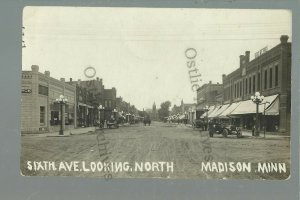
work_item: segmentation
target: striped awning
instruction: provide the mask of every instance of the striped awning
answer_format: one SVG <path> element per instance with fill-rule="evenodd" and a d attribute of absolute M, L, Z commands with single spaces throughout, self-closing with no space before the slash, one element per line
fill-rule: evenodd
<path fill-rule="evenodd" d="M 231 113 L 230 114 L 230 115 L 234 115 L 251 114 L 255 114 L 256 112 L 256 104 L 251 101 L 253 100 L 245 100 L 247 101 L 242 101 L 238 107 Z M 264 103 L 270 103 L 268 104 L 270 105 L 266 104 L 266 109 L 274 102 L 278 95 L 271 95 L 273 96 L 269 96 L 265 97 L 263 102 L 259 105 L 259 109 L 258 111 L 259 113 L 263 113 L 264 109 Z"/>

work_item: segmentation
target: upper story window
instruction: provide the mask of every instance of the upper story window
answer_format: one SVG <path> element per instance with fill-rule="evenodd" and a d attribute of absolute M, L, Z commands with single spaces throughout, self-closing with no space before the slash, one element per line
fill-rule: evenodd
<path fill-rule="evenodd" d="M 253 86 L 253 90 L 252 88 L 253 92 L 254 92 L 256 88 L 256 77 L 257 76 L 253 75 L 253 80 L 252 78 L 253 81 L 253 85 L 252 83 Z"/>
<path fill-rule="evenodd" d="M 242 81 L 240 81 L 240 96 L 242 96 Z"/>
<path fill-rule="evenodd" d="M 251 93 L 251 86 L 252 88 L 251 81 L 251 77 L 249 77 L 249 93 Z"/>
<path fill-rule="evenodd" d="M 273 82 L 273 70 L 274 69 L 270 68 L 269 81 L 269 88 L 272 88 Z"/>
<path fill-rule="evenodd" d="M 278 86 L 278 65 L 276 65 L 275 68 L 275 86 Z"/>
<path fill-rule="evenodd" d="M 245 91 L 246 96 L 248 93 L 248 79 L 246 77 L 245 82 L 246 80 Z"/>
<path fill-rule="evenodd" d="M 48 87 L 41 85 L 39 85 L 39 94 L 43 95 L 48 96 Z"/>
<path fill-rule="evenodd" d="M 262 74 L 258 73 L 257 78 L 257 91 L 260 91 L 261 83 L 261 75 Z"/>
<path fill-rule="evenodd" d="M 264 89 L 267 89 L 267 70 L 265 70 L 264 75 Z"/>

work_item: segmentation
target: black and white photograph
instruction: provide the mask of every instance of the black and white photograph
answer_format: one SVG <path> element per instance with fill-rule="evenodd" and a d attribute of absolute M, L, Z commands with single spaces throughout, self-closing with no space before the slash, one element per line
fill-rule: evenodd
<path fill-rule="evenodd" d="M 109 179 L 128 178 L 192 179 L 206 180 L 210 179 L 285 180 L 290 179 L 291 157 L 291 76 L 292 54 L 292 14 L 290 10 L 280 9 L 155 8 L 129 7 L 88 7 L 28 6 L 23 9 L 22 27 L 22 59 L 20 113 L 21 145 L 20 172 L 21 176 L 65 176 Z"/>

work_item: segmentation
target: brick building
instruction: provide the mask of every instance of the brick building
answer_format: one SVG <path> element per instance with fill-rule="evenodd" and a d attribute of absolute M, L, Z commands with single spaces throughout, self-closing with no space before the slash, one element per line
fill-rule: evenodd
<path fill-rule="evenodd" d="M 102 80 L 97 77 L 96 80 L 81 81 L 80 79 L 77 81 L 73 81 L 70 77 L 70 82 L 67 82 L 71 85 L 77 86 L 76 87 L 76 99 L 77 105 L 76 103 L 77 113 L 77 123 L 78 127 L 88 127 L 96 125 L 96 122 L 99 118 L 99 113 L 98 109 L 99 105 L 103 105 L 104 86 L 103 85 Z"/>
<path fill-rule="evenodd" d="M 205 106 L 209 106 L 209 107 L 222 104 L 223 98 L 223 84 L 218 84 L 220 83 L 213 84 L 211 81 L 207 84 L 205 84 L 198 88 L 197 91 L 197 100 L 196 117 L 199 118 L 204 112 L 204 110 Z"/>
<path fill-rule="evenodd" d="M 105 108 L 104 113 L 104 118 L 107 120 L 109 120 L 112 114 L 112 112 L 115 108 L 116 109 L 117 98 L 116 95 L 116 88 L 113 87 L 112 89 L 104 89 L 104 93 L 103 102 L 105 104 L 103 104 Z"/>
<path fill-rule="evenodd" d="M 284 35 L 280 37 L 280 44 L 269 50 L 264 52 L 260 55 L 256 55 L 256 58 L 250 61 L 250 52 L 246 50 L 245 55 L 240 55 L 240 67 L 228 75 L 223 75 L 223 82 L 224 92 L 223 96 L 224 104 L 231 104 L 235 101 L 239 105 L 229 114 L 235 118 L 235 122 L 241 126 L 250 129 L 253 127 L 255 119 L 255 105 L 249 98 L 254 95 L 255 92 L 260 92 L 268 102 L 266 105 L 266 114 L 265 118 L 268 131 L 275 131 L 288 132 L 290 128 L 291 84 L 291 44 L 288 40 L 288 36 Z M 263 127 L 263 118 L 262 114 L 264 110 L 264 104 L 259 107 L 260 116 L 259 114 L 260 128 Z"/>
<path fill-rule="evenodd" d="M 229 120 L 236 125 L 246 129 L 252 129 L 256 120 L 256 105 L 251 101 L 251 96 L 258 92 L 265 97 L 263 102 L 259 106 L 259 129 L 266 128 L 267 131 L 277 131 L 289 133 L 290 127 L 291 103 L 291 44 L 288 40 L 288 36 L 284 35 L 280 37 L 280 43 L 276 46 L 268 51 L 264 50 L 257 53 L 254 59 L 250 61 L 250 51 L 246 51 L 245 54 L 240 56 L 240 67 L 227 75 L 222 75 L 223 83 L 221 92 L 219 87 L 217 92 L 207 93 L 209 85 L 206 84 L 199 88 L 197 92 L 198 105 L 197 109 L 201 110 L 205 105 L 209 105 L 208 118 L 217 118 L 221 120 Z M 223 96 L 223 100 L 220 102 L 220 96 Z"/>
<path fill-rule="evenodd" d="M 97 77 L 95 80 L 80 81 L 82 80 L 74 81 L 70 80 L 69 84 L 76 85 L 77 93 L 77 106 L 78 116 L 77 120 L 79 126 L 84 127 L 90 126 L 94 126 L 99 118 L 99 116 L 101 120 L 109 120 L 112 114 L 112 112 L 117 106 L 116 88 L 109 89 L 105 89 L 103 84 L 103 80 Z M 99 112 L 98 108 L 101 104 L 105 109 Z"/>
<path fill-rule="evenodd" d="M 39 72 L 39 68 L 36 64 L 31 67 L 32 71 L 22 71 L 21 88 L 22 95 L 21 96 L 21 133 L 33 133 L 58 131 L 62 120 L 64 129 L 70 129 L 76 127 L 76 111 L 75 107 L 76 103 L 76 87 L 66 83 L 64 79 L 58 80 L 50 77 L 50 71 L 45 71 L 44 74 Z M 61 95 L 65 95 L 63 96 L 68 99 L 68 103 L 63 107 L 64 117 L 65 118 L 61 119 L 61 114 L 60 105 L 54 101 Z"/>
<path fill-rule="evenodd" d="M 267 131 L 277 131 L 289 133 L 290 127 L 291 103 L 291 44 L 288 40 L 288 36 L 284 35 L 280 37 L 280 43 L 276 46 L 268 51 L 264 47 L 263 51 L 255 54 L 255 58 L 250 61 L 250 51 L 246 51 L 244 55 L 239 55 L 240 63 L 240 67 L 229 74 L 222 76 L 223 84 L 205 84 L 197 90 L 197 113 L 196 118 L 198 119 L 203 117 L 214 118 L 221 120 L 228 120 L 240 127 L 247 129 L 253 129 L 256 119 L 256 105 L 252 102 L 251 98 L 257 91 L 266 98 L 259 107 L 259 130 L 266 128 Z M 205 114 L 203 110 L 204 106 L 209 106 L 209 111 Z"/>

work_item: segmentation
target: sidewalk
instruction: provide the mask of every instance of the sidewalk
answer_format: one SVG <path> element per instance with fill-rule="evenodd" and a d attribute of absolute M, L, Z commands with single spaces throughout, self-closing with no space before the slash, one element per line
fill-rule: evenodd
<path fill-rule="evenodd" d="M 34 134 L 24 134 L 24 136 L 30 136 L 47 137 L 69 137 L 73 135 L 77 135 L 86 134 L 90 132 L 95 132 L 96 129 L 98 129 L 98 127 L 87 127 L 83 128 L 77 128 L 68 130 L 64 130 L 64 134 L 63 135 L 59 135 L 59 131 L 53 132 L 42 133 Z M 125 124 L 121 125 L 120 123 L 119 127 L 130 127 L 130 124 Z M 109 128 L 105 127 L 104 130 L 108 129 Z"/>
<path fill-rule="evenodd" d="M 265 135 L 266 138 L 290 138 L 290 135 L 284 135 L 283 133 L 275 132 L 266 132 Z M 259 136 L 252 136 L 252 131 L 248 130 L 242 130 L 242 135 L 245 136 L 255 138 L 264 138 L 264 132 L 262 131 L 260 131 Z"/>
<path fill-rule="evenodd" d="M 73 135 L 76 135 L 85 134 L 89 132 L 95 132 L 96 128 L 97 127 L 87 127 L 83 128 L 79 128 L 67 130 L 64 130 L 63 135 L 59 135 L 59 131 L 53 132 L 42 133 L 28 134 L 22 134 L 22 136 L 28 136 L 45 137 L 69 137 Z"/>
<path fill-rule="evenodd" d="M 265 137 L 268 138 L 290 138 L 290 135 L 284 134 L 285 133 L 275 132 L 265 132 Z M 242 130 L 242 136 L 244 136 L 252 138 L 264 138 L 264 132 L 262 131 L 260 131 L 259 136 L 252 136 L 252 131 L 250 130 Z M 184 126 L 192 128 L 194 127 L 190 124 L 188 124 Z M 177 124 L 176 122 L 175 124 Z"/>

